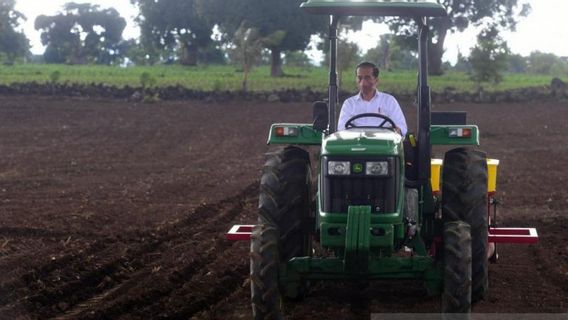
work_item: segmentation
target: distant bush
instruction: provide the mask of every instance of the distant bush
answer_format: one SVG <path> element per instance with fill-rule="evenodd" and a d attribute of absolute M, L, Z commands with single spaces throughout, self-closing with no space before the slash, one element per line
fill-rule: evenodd
<path fill-rule="evenodd" d="M 297 67 L 302 68 L 308 68 L 312 67 L 310 60 L 306 53 L 302 51 L 292 51 L 294 52 L 289 52 L 285 54 L 284 63 L 285 66 Z"/>
<path fill-rule="evenodd" d="M 478 37 L 477 45 L 471 51 L 469 59 L 472 69 L 471 79 L 478 83 L 485 82 L 491 82 L 495 84 L 500 83 L 503 79 L 502 73 L 507 69 L 507 57 L 509 54 L 509 50 L 505 41 L 500 37 L 496 28 L 489 28 L 489 29 L 482 31 Z"/>
<path fill-rule="evenodd" d="M 140 76 L 140 83 L 143 89 L 144 88 L 145 89 L 153 86 L 156 85 L 157 82 L 155 76 L 154 76 L 148 72 L 143 72 Z"/>
<path fill-rule="evenodd" d="M 51 72 L 49 77 L 52 84 L 54 84 L 58 83 L 61 78 L 61 72 L 57 70 L 56 70 L 52 72 Z"/>
<path fill-rule="evenodd" d="M 527 71 L 533 73 L 539 74 L 562 75 L 568 75 L 568 61 L 553 54 L 549 53 L 544 53 L 537 51 L 531 53 L 527 59 Z"/>

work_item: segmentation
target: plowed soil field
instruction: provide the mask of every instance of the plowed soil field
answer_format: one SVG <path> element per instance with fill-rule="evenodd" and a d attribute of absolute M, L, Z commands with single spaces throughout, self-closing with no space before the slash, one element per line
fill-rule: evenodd
<path fill-rule="evenodd" d="M 260 171 L 263 163 L 269 124 L 273 122 L 311 122 L 310 104 L 239 102 L 220 103 L 191 101 L 142 104 L 112 100 L 65 99 L 21 96 L 0 98 L 0 319 L 246 319 L 251 317 L 248 272 L 248 242 L 228 242 L 223 235 L 234 224 L 255 222 Z M 500 159 L 498 178 L 499 220 L 501 226 L 537 227 L 541 241 L 535 245 L 499 245 L 500 262 L 490 265 L 490 293 L 487 299 L 475 305 L 474 312 L 568 313 L 568 169 L 568 102 L 543 102 L 518 104 L 435 105 L 435 110 L 467 110 L 469 121 L 480 126 L 482 148 L 492 157 Z M 304 301 L 285 306 L 289 319 L 368 319 L 371 313 L 400 312 L 439 312 L 439 298 L 427 296 L 421 283 L 407 282 L 374 282 L 363 289 L 348 283 L 317 283 Z M 409 122 L 414 123 L 416 109 L 411 103 L 402 103 Z"/>

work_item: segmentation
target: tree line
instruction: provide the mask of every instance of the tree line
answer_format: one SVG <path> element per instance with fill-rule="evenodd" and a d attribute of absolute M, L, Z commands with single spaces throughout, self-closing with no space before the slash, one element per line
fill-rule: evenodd
<path fill-rule="evenodd" d="M 122 36 L 127 21 L 113 8 L 106 9 L 89 3 L 66 3 L 60 12 L 52 16 L 40 15 L 34 19 L 35 29 L 41 33 L 41 41 L 46 48 L 41 60 L 46 63 L 89 64 L 118 65 L 127 60 L 138 65 L 150 65 L 158 63 L 177 63 L 185 65 L 238 62 L 245 73 L 262 60 L 270 64 L 271 76 L 283 75 L 282 64 L 307 64 L 305 52 L 312 36 L 323 38 L 327 30 L 327 17 L 307 15 L 298 8 L 304 0 L 130 0 L 140 10 L 136 20 L 141 32 L 140 38 L 125 40 Z M 499 31 L 514 28 L 519 19 L 530 12 L 530 7 L 521 0 L 436 0 L 447 9 L 448 17 L 431 19 L 432 36 L 430 40 L 430 74 L 442 74 L 448 66 L 443 64 L 444 44 L 447 33 L 460 32 L 471 26 L 482 27 L 484 31 L 479 35 L 477 44 L 468 58 L 461 56 L 456 67 L 472 72 L 481 81 L 500 81 L 492 72 L 513 68 L 517 71 L 550 72 L 560 67 L 566 69 L 566 61 L 553 55 L 537 53 L 525 58 L 510 54 L 504 41 L 499 38 Z M 397 18 L 377 19 L 388 24 L 392 33 L 381 38 L 377 46 L 361 58 L 357 45 L 344 38 L 340 43 L 341 67 L 348 68 L 354 59 L 364 59 L 376 62 L 386 69 L 411 68 L 416 64 L 416 42 L 414 37 L 416 26 L 411 20 Z M 30 61 L 29 40 L 17 28 L 26 17 L 14 9 L 15 0 L 0 0 L 0 59 L 5 63 Z M 363 18 L 352 18 L 344 21 L 341 26 L 342 31 L 361 29 Z M 322 42 L 319 49 L 326 51 L 326 43 Z"/>

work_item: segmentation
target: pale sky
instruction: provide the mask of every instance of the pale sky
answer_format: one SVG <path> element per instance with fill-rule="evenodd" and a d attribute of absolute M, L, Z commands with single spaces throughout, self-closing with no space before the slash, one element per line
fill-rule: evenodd
<path fill-rule="evenodd" d="M 568 9 L 568 0 L 529 0 L 532 10 L 529 16 L 521 19 L 515 32 L 507 32 L 502 34 L 513 53 L 517 53 L 526 56 L 536 50 L 553 53 L 560 56 L 568 56 L 568 29 L 565 25 Z M 34 20 L 40 14 L 53 15 L 62 10 L 64 4 L 73 0 L 16 0 L 16 9 L 24 14 L 28 19 L 24 25 L 24 30 L 31 42 L 33 53 L 42 54 L 44 49 L 41 44 L 39 32 L 34 29 Z M 133 20 L 137 13 L 137 8 L 130 4 L 130 0 L 75 0 L 72 2 L 97 4 L 102 8 L 114 7 L 127 22 L 127 26 L 123 34 L 126 39 L 137 37 L 140 32 Z M 466 32 L 448 35 L 445 46 L 447 51 L 443 58 L 454 63 L 459 48 L 464 55 L 468 55 L 471 47 L 476 43 L 477 30 L 467 30 Z M 357 34 L 354 38 L 360 47 L 365 50 L 375 46 L 378 35 L 389 30 L 384 26 L 378 26 L 371 23 L 366 23 L 363 30 Z"/>

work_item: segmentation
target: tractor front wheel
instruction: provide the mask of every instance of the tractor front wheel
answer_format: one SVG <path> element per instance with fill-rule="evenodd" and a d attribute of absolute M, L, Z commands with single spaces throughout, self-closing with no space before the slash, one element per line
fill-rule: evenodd
<path fill-rule="evenodd" d="M 488 223 L 487 200 L 487 169 L 486 156 L 483 152 L 466 148 L 457 148 L 446 152 L 443 164 L 442 185 L 442 214 L 444 222 L 463 221 L 469 224 L 471 229 L 472 253 L 472 302 L 476 302 L 484 298 L 488 289 Z"/>
<path fill-rule="evenodd" d="M 253 316 L 254 320 L 267 319 L 282 319 L 281 306 L 281 297 L 278 285 L 279 252 L 278 247 L 279 238 L 277 229 L 270 225 L 258 225 L 253 230 L 251 237 L 250 272 Z"/>
<path fill-rule="evenodd" d="M 471 312 L 471 285 L 472 259 L 470 227 L 467 223 L 461 221 L 445 222 L 443 233 L 444 251 L 443 249 L 444 272 L 444 281 L 442 299 L 442 312 L 445 314 L 452 314 L 457 313 L 466 314 Z M 451 315 L 445 318 L 453 318 Z"/>
<path fill-rule="evenodd" d="M 298 147 L 289 146 L 276 152 L 267 154 L 267 159 L 263 169 L 260 186 L 258 224 L 251 237 L 251 294 L 254 319 L 282 319 L 281 303 L 282 299 L 281 289 L 278 283 L 278 275 L 279 265 L 295 257 L 309 256 L 311 249 L 310 227 L 311 215 L 311 177 L 309 153 Z"/>

